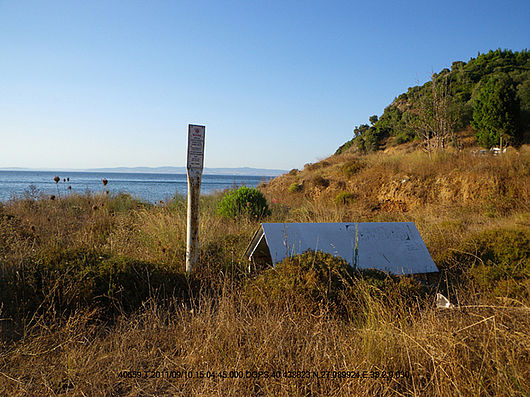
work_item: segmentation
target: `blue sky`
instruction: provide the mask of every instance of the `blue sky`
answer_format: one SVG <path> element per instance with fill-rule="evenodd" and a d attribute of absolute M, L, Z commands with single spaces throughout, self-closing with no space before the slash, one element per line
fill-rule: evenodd
<path fill-rule="evenodd" d="M 385 107 L 399 94 L 457 60 L 466 61 L 480 53 L 499 48 L 519 50 L 530 46 L 530 1 L 292 1 L 48 1 L 0 0 L 0 166 L 56 169 L 125 166 L 185 166 L 188 123 L 206 124 L 205 167 L 299 168 L 330 155 L 352 135 L 353 126 L 368 122 L 369 115 L 381 115 Z"/>

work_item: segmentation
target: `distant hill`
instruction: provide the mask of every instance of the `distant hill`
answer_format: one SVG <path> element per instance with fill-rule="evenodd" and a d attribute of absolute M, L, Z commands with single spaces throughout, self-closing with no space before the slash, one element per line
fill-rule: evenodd
<path fill-rule="evenodd" d="M 102 168 L 80 169 L 69 169 L 66 171 L 93 172 L 107 172 L 130 173 L 139 173 L 186 174 L 186 167 L 173 167 L 167 166 L 165 167 L 120 167 Z M 203 173 L 209 175 L 232 175 L 255 176 L 278 176 L 287 172 L 286 170 L 274 169 L 263 169 L 247 167 L 240 167 L 236 168 L 205 168 Z M 6 167 L 0 169 L 4 171 L 36 171 L 36 169 L 17 167 Z M 51 169 L 49 171 L 64 171 L 66 170 Z M 43 171 L 41 168 L 39 171 Z"/>
<path fill-rule="evenodd" d="M 468 62 L 458 61 L 452 62 L 451 69 L 446 68 L 432 75 L 432 79 L 421 86 L 410 87 L 406 92 L 400 95 L 386 108 L 381 116 L 374 115 L 368 118 L 370 123 L 354 127 L 352 138 L 337 149 L 336 154 L 351 150 L 365 152 L 372 152 L 415 140 L 425 140 L 432 137 L 432 130 L 438 128 L 446 128 L 448 132 L 441 145 L 458 144 L 455 132 L 465 130 L 472 131 L 475 104 L 483 89 L 492 80 L 509 82 L 510 88 L 515 93 L 517 128 L 512 135 L 511 143 L 528 143 L 530 128 L 530 54 L 526 49 L 519 52 L 498 49 L 484 54 L 478 54 L 477 58 L 471 58 Z"/>
<path fill-rule="evenodd" d="M 262 169 L 247 167 L 240 167 L 236 168 L 204 168 L 203 174 L 212 175 L 234 175 L 257 176 L 277 176 L 286 173 L 286 170 L 272 169 Z M 126 167 L 104 168 L 97 168 L 84 170 L 91 172 L 116 172 L 139 173 L 158 173 L 181 174 L 186 174 L 186 167 L 172 167 L 168 166 L 166 167 Z"/>

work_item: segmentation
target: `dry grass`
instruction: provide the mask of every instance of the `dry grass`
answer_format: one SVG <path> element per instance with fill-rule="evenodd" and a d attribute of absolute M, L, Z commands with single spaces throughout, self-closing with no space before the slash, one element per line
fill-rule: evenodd
<path fill-rule="evenodd" d="M 269 199 L 273 197 L 285 205 L 296 207 L 302 205 L 305 200 L 329 203 L 340 191 L 348 191 L 356 198 L 351 206 L 362 206 L 364 211 L 384 209 L 404 212 L 429 207 L 437 208 L 441 205 L 473 206 L 481 210 L 488 204 L 492 215 L 504 215 L 512 210 L 522 210 L 527 211 L 530 200 L 530 152 L 525 145 L 518 151 L 512 150 L 504 156 L 472 156 L 469 152 L 453 153 L 446 152 L 429 154 L 421 152 L 401 153 L 385 155 L 378 153 L 361 157 L 348 153 L 326 159 L 327 167 L 317 167 L 318 162 L 296 174 L 285 174 L 263 187 Z M 305 188 L 297 194 L 293 192 L 288 195 L 288 187 L 294 183 L 301 183 Z M 319 183 L 326 179 L 326 184 Z"/>
<path fill-rule="evenodd" d="M 346 323 L 325 312 L 313 314 L 292 307 L 252 309 L 239 291 L 228 288 L 214 298 L 201 298 L 192 311 L 182 308 L 167 309 L 150 302 L 137 314 L 123 317 L 112 327 L 103 327 L 92 319 L 94 313 L 80 313 L 70 317 L 66 323 L 40 331 L 23 343 L 5 350 L 1 358 L 2 393 L 6 395 L 280 395 L 443 395 L 523 395 L 530 387 L 530 361 L 529 308 L 525 306 L 470 307 L 451 311 L 438 311 L 431 306 L 419 311 L 404 306 L 391 310 L 379 300 L 370 299 L 371 309 L 362 323 Z M 385 371 L 405 371 L 410 377 L 387 379 L 358 378 L 365 371 L 367 376 Z M 193 371 L 191 379 L 167 377 L 156 379 L 142 378 L 146 371 L 150 374 Z M 119 377 L 120 371 L 140 371 L 142 377 L 133 379 Z M 265 372 L 281 371 L 279 378 L 266 378 Z M 338 378 L 346 370 L 352 378 Z M 307 371 L 296 374 L 285 371 Z"/>
<path fill-rule="evenodd" d="M 258 304 L 244 292 L 253 279 L 245 274 L 242 253 L 257 226 L 253 221 L 220 218 L 215 211 L 219 196 L 205 197 L 201 205 L 201 245 L 198 274 L 188 279 L 184 278 L 186 208 L 182 198 L 160 205 L 145 204 L 124 196 L 89 195 L 37 200 L 28 198 L 11 201 L 0 207 L 0 321 L 2 336 L 0 359 L 0 395 L 18 396 L 71 395 L 79 396 L 224 395 L 302 396 L 347 395 L 465 396 L 486 395 L 527 395 L 530 391 L 530 280 L 528 250 L 513 241 L 513 236 L 529 234 L 528 197 L 528 149 L 501 158 L 471 158 L 455 155 L 430 156 L 420 153 L 397 153 L 359 158 L 351 154 L 331 157 L 327 161 L 277 179 L 263 189 L 269 198 L 280 198 L 267 222 L 414 221 L 436 261 L 442 267 L 457 261 L 458 271 L 446 273 L 425 291 L 399 289 L 409 282 L 358 280 L 346 297 L 351 303 L 351 313 L 342 316 L 325 302 L 294 303 L 280 298 L 273 304 Z M 445 292 L 459 307 L 452 310 L 435 309 L 433 302 L 436 291 Z M 492 230 L 505 247 L 483 251 Z M 403 371 L 410 376 L 388 379 L 370 378 L 385 371 Z M 350 191 L 353 203 L 333 201 L 340 191 Z M 140 378 L 120 377 L 121 371 L 140 371 Z M 299 192 L 287 192 L 294 182 L 304 185 Z M 502 293 L 504 284 L 517 286 Z M 344 164 L 359 164 L 348 168 L 346 178 Z M 183 377 L 183 371 L 192 371 L 192 377 Z M 160 378 L 144 378 L 146 372 Z M 506 262 L 518 251 L 517 259 Z"/>

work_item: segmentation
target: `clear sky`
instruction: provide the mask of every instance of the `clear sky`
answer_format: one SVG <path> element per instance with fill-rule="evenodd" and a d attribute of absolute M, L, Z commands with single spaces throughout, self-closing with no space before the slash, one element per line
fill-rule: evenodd
<path fill-rule="evenodd" d="M 352 136 L 353 126 L 365 123 L 372 114 L 381 115 L 385 107 L 398 95 L 457 60 L 467 61 L 479 53 L 499 48 L 517 50 L 530 47 L 530 1 L 398 1 L 289 1 L 224 1 L 124 1 L 58 1 L 0 0 L 0 167 L 77 168 L 128 166 L 185 166 L 188 123 L 206 124 L 205 167 L 301 168 L 304 164 L 327 157 Z"/>

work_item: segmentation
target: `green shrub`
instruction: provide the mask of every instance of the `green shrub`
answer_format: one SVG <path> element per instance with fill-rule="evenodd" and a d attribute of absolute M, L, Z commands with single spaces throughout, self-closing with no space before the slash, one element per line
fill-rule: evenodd
<path fill-rule="evenodd" d="M 365 167 L 365 163 L 361 161 L 357 160 L 353 160 L 347 162 L 342 165 L 341 169 L 344 174 L 347 178 L 349 178 L 356 174 Z"/>
<path fill-rule="evenodd" d="M 496 229 L 483 232 L 462 243 L 460 247 L 441 258 L 439 266 L 457 274 L 463 273 L 468 276 L 479 289 L 492 296 L 506 296 L 512 298 L 520 298 L 527 299 L 530 295 L 530 238 L 526 229 L 518 228 Z"/>
<path fill-rule="evenodd" d="M 271 214 L 266 200 L 262 193 L 257 189 L 243 186 L 235 190 L 232 190 L 226 193 L 219 203 L 218 208 L 218 213 L 223 216 L 231 218 L 242 216 L 247 216 L 252 219 L 260 219 Z"/>
<path fill-rule="evenodd" d="M 499 229 L 487 231 L 479 235 L 475 240 L 478 251 L 483 260 L 492 262 L 508 264 L 514 264 L 520 262 L 530 265 L 530 236 L 527 230 L 517 228 Z"/>
<path fill-rule="evenodd" d="M 530 238 L 526 229 L 518 228 L 501 228 L 486 231 L 478 234 L 463 242 L 458 249 L 453 250 L 441 258 L 441 265 L 444 267 L 449 267 L 457 265 L 462 268 L 466 269 L 481 264 L 490 265 L 494 263 L 505 265 L 514 265 L 520 263 L 525 265 L 525 267 L 530 267 Z"/>
<path fill-rule="evenodd" d="M 497 263 L 491 263 L 487 264 L 481 264 L 474 267 L 469 270 L 469 275 L 479 289 L 485 291 L 491 296 L 496 297 L 500 296 L 515 299 L 520 299 L 527 300 L 530 296 L 530 268 L 522 263 L 509 264 Z"/>
<path fill-rule="evenodd" d="M 369 312 L 373 309 L 369 306 L 375 301 L 392 306 L 397 302 L 401 304 L 408 304 L 415 301 L 418 296 L 424 296 L 427 291 L 420 282 L 409 277 L 400 277 L 392 275 L 373 269 L 355 271 L 344 259 L 319 251 L 315 252 L 308 250 L 302 254 L 286 258 L 274 268 L 267 269 L 245 285 L 245 293 L 252 303 L 266 307 L 291 304 L 300 310 L 313 312 L 325 306 L 333 312 L 342 316 L 351 316 L 362 320 L 364 316 L 363 312 Z"/>
<path fill-rule="evenodd" d="M 489 78 L 483 86 L 478 90 L 473 109 L 473 119 L 470 123 L 476 131 L 476 137 L 479 144 L 484 147 L 488 148 L 499 145 L 501 136 L 505 142 L 516 143 L 520 137 L 520 104 L 517 95 L 517 87 L 515 83 L 509 75 L 500 73 L 502 74 L 496 74 Z"/>
<path fill-rule="evenodd" d="M 293 193 L 298 192 L 302 190 L 302 185 L 298 183 L 294 182 L 289 186 L 288 191 L 289 193 Z"/>
<path fill-rule="evenodd" d="M 337 194 L 334 200 L 337 205 L 345 205 L 350 203 L 354 201 L 354 196 L 351 192 L 344 191 Z"/>
<path fill-rule="evenodd" d="M 15 320 L 30 316 L 34 313 L 41 315 L 46 311 L 62 313 L 72 313 L 79 309 L 96 307 L 106 314 L 118 313 L 123 311 L 131 312 L 141 307 L 142 303 L 154 296 L 161 300 L 177 297 L 184 298 L 188 292 L 186 277 L 175 269 L 171 269 L 151 263 L 108 254 L 94 250 L 54 248 L 40 253 L 34 257 L 26 258 L 23 267 L 18 269 L 11 267 L 0 274 L 0 298 L 3 303 L 3 315 L 9 316 Z"/>
<path fill-rule="evenodd" d="M 429 290 L 418 280 L 411 276 L 398 276 L 375 269 L 361 269 L 356 275 L 355 285 L 358 291 L 363 286 L 368 286 L 370 296 L 374 298 L 379 298 L 384 302 L 394 305 L 398 302 L 414 302 L 418 296 L 424 296 Z M 360 298 L 357 292 L 355 297 Z"/>
<path fill-rule="evenodd" d="M 483 232 L 473 240 L 476 250 L 477 256 L 482 260 L 470 269 L 469 274 L 478 286 L 493 296 L 502 296 L 527 299 L 530 295 L 530 238 L 527 230 L 517 229 L 503 229 Z"/>
<path fill-rule="evenodd" d="M 150 204 L 143 202 L 143 201 L 133 197 L 128 193 L 121 192 L 116 195 L 109 198 L 107 206 L 110 211 L 115 213 L 124 212 L 128 212 L 134 209 L 138 209 L 148 207 Z"/>
<path fill-rule="evenodd" d="M 396 145 L 400 145 L 404 143 L 412 141 L 414 137 L 412 134 L 407 131 L 403 132 L 402 132 L 394 137 L 393 142 Z"/>
<path fill-rule="evenodd" d="M 343 293 L 351 284 L 353 269 L 342 259 L 328 253 L 308 251 L 300 255 L 286 258 L 274 268 L 268 269 L 246 285 L 245 291 L 254 303 L 265 305 L 284 304 L 288 302 L 298 304 L 303 308 L 315 309 L 319 303 L 329 303 L 336 307 L 343 304 Z"/>

